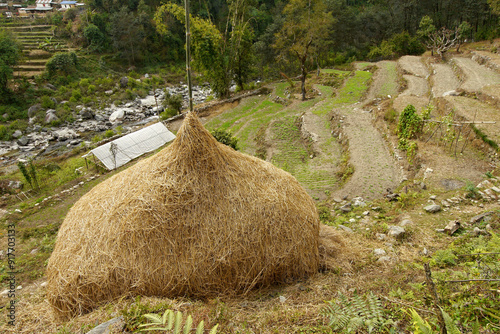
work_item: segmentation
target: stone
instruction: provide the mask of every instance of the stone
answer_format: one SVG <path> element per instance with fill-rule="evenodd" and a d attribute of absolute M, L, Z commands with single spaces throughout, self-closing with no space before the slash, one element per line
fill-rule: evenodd
<path fill-rule="evenodd" d="M 434 205 L 429 205 L 425 207 L 424 208 L 425 211 L 431 213 L 436 213 L 440 211 L 441 211 L 441 207 L 440 205 L 432 204 Z"/>
<path fill-rule="evenodd" d="M 470 224 L 475 224 L 481 222 L 484 218 L 493 214 L 495 212 L 491 211 L 490 212 L 486 212 L 482 214 L 472 217 L 470 221 Z"/>
<path fill-rule="evenodd" d="M 414 223 L 410 220 L 408 219 L 404 219 L 406 220 L 401 221 L 399 225 L 399 226 L 403 227 L 408 225 L 412 225 Z"/>
<path fill-rule="evenodd" d="M 112 95 L 113 94 L 113 90 L 106 90 L 104 93 L 107 95 Z"/>
<path fill-rule="evenodd" d="M 375 256 L 383 256 L 387 254 L 385 250 L 380 248 L 376 249 L 374 249 L 373 252 Z"/>
<path fill-rule="evenodd" d="M 21 137 L 21 138 L 17 140 L 17 144 L 20 146 L 24 146 L 28 145 L 29 141 L 29 138 L 25 136 Z"/>
<path fill-rule="evenodd" d="M 484 230 L 482 230 L 477 227 L 475 227 L 472 232 L 472 234 L 476 236 L 483 235 L 490 235 L 490 233 Z"/>
<path fill-rule="evenodd" d="M 58 103 L 57 99 L 53 97 L 50 98 L 51 100 L 54 104 L 55 105 L 59 104 Z"/>
<path fill-rule="evenodd" d="M 459 221 L 457 220 L 453 220 L 455 221 L 450 221 L 446 227 L 444 228 L 444 232 L 445 232 L 449 235 L 451 235 L 455 233 L 461 226 Z"/>
<path fill-rule="evenodd" d="M 495 199 L 497 198 L 497 193 L 495 192 L 491 189 L 485 189 L 484 191 L 490 198 Z"/>
<path fill-rule="evenodd" d="M 79 137 L 79 136 L 75 131 L 75 130 L 67 128 L 63 128 L 52 132 L 54 136 L 59 141 L 64 141 L 73 139 Z"/>
<path fill-rule="evenodd" d="M 363 216 L 368 216 L 370 213 L 370 211 L 364 211 L 363 214 Z"/>
<path fill-rule="evenodd" d="M 38 249 L 36 248 L 34 249 L 29 253 L 34 254 L 38 253 Z"/>
<path fill-rule="evenodd" d="M 440 181 L 440 182 L 444 189 L 448 191 L 455 190 L 462 188 L 465 184 L 464 182 L 458 180 L 450 179 L 444 179 Z"/>
<path fill-rule="evenodd" d="M 16 139 L 21 137 L 22 136 L 22 132 L 20 130 L 16 130 L 12 135 L 12 137 Z"/>
<path fill-rule="evenodd" d="M 386 239 L 386 235 L 381 233 L 377 233 L 376 236 L 378 240 L 382 241 Z"/>
<path fill-rule="evenodd" d="M 437 196 L 436 195 L 432 195 L 428 198 L 430 198 L 430 200 L 436 200 Z"/>
<path fill-rule="evenodd" d="M 358 207 L 362 207 L 366 206 L 366 203 L 365 203 L 363 198 L 361 197 L 356 197 L 352 199 L 353 206 Z"/>
<path fill-rule="evenodd" d="M 426 190 L 427 188 L 426 184 L 423 182 L 422 183 L 421 181 L 420 186 L 422 190 Z"/>
<path fill-rule="evenodd" d="M 399 226 L 389 226 L 388 236 L 393 237 L 396 239 L 402 239 L 405 233 L 405 229 L 403 227 Z"/>
<path fill-rule="evenodd" d="M 126 88 L 128 84 L 129 80 L 128 77 L 125 76 L 123 77 L 119 80 L 119 83 L 121 88 Z"/>
<path fill-rule="evenodd" d="M 125 117 L 125 110 L 123 109 L 117 109 L 117 110 L 113 112 L 109 118 L 109 121 L 113 123 L 113 122 L 117 122 L 122 121 Z"/>
<path fill-rule="evenodd" d="M 380 257 L 377 261 L 378 262 L 384 263 L 391 262 L 392 260 L 390 256 L 384 256 Z"/>
<path fill-rule="evenodd" d="M 451 91 L 444 92 L 442 96 L 444 97 L 447 96 L 460 96 L 460 93 L 455 90 L 451 90 Z"/>
<path fill-rule="evenodd" d="M 351 204 L 349 203 L 345 205 L 344 205 L 341 207 L 340 208 L 341 211 L 346 213 L 351 211 L 352 210 L 351 208 Z"/>
<path fill-rule="evenodd" d="M 433 169 L 429 168 L 427 168 L 424 173 L 424 175 L 423 179 L 425 180 L 433 171 Z"/>
<path fill-rule="evenodd" d="M 352 218 L 349 220 L 349 223 L 356 223 L 356 219 Z"/>
<path fill-rule="evenodd" d="M 57 90 L 56 86 L 53 85 L 49 83 L 46 83 L 44 87 L 51 90 L 55 90 L 53 91 Z"/>
<path fill-rule="evenodd" d="M 490 188 L 494 186 L 489 180 L 484 180 L 478 184 L 477 187 L 479 189 L 485 189 Z"/>
<path fill-rule="evenodd" d="M 58 121 L 59 119 L 55 114 L 55 110 L 49 109 L 51 110 L 48 110 L 44 119 L 44 123 L 46 124 L 51 123 L 55 121 Z"/>
<path fill-rule="evenodd" d="M 9 290 L 7 289 L 5 290 L 3 290 L 0 294 L 2 296 L 7 296 L 9 294 Z"/>
<path fill-rule="evenodd" d="M 338 227 L 344 231 L 349 233 L 353 233 L 354 231 L 350 228 L 346 226 L 342 225 L 338 225 Z"/>
<path fill-rule="evenodd" d="M 43 282 L 43 284 L 42 282 L 40 286 L 43 287 L 45 287 L 49 284 L 47 282 Z"/>
<path fill-rule="evenodd" d="M 18 290 L 20 290 L 24 288 L 20 285 L 15 288 Z"/>
<path fill-rule="evenodd" d="M 37 112 L 41 109 L 41 104 L 36 104 L 32 106 L 28 109 L 28 117 L 33 117 L 36 113 Z"/>
<path fill-rule="evenodd" d="M 80 115 L 84 120 L 93 119 L 94 117 L 94 115 L 91 110 L 87 109 L 84 109 L 80 111 Z"/>
<path fill-rule="evenodd" d="M 99 325 L 90 331 L 85 334 L 105 334 L 110 333 L 109 328 L 109 327 L 118 322 L 123 320 L 123 316 L 121 316 L 112 319 L 104 323 Z"/>
<path fill-rule="evenodd" d="M 491 190 L 497 193 L 500 193 L 500 188 L 499 188 L 495 186 L 494 186 L 490 188 Z"/>
<path fill-rule="evenodd" d="M 447 200 L 443 200 L 442 202 L 441 200 L 441 205 L 443 205 L 445 207 L 450 207 L 451 205 Z"/>

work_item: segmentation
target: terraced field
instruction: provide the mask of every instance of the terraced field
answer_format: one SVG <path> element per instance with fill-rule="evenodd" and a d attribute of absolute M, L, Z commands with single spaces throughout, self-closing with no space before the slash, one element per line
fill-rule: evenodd
<path fill-rule="evenodd" d="M 24 56 L 22 60 L 14 69 L 14 75 L 17 77 L 33 77 L 40 74 L 44 71 L 46 62 L 54 53 L 68 51 L 70 50 L 65 41 L 54 36 L 54 26 L 50 25 L 36 25 L 29 22 L 23 22 L 19 23 L 4 23 L 0 24 L 0 28 L 4 28 L 10 30 L 16 37 L 22 46 Z"/>

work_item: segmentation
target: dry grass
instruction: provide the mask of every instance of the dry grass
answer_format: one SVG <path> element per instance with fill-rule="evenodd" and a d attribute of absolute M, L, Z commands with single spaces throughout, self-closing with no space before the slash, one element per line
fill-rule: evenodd
<path fill-rule="evenodd" d="M 107 301 L 134 295 L 171 297 L 178 296 L 208 297 L 223 294 L 246 293 L 254 287 L 311 275 L 318 270 L 318 241 L 319 219 L 313 200 L 291 175 L 259 159 L 242 154 L 216 142 L 193 113 L 186 117 L 174 143 L 151 158 L 147 159 L 101 183 L 79 200 L 70 211 L 60 229 L 55 248 L 47 267 L 48 287 L 48 299 L 59 317 L 65 318 L 89 312 Z"/>

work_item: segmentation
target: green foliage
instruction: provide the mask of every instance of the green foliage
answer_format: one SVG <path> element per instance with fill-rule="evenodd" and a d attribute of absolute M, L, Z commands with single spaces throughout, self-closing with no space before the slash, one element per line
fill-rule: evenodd
<path fill-rule="evenodd" d="M 352 298 L 348 298 L 342 294 L 339 295 L 339 299 L 335 301 L 327 301 L 327 306 L 321 310 L 322 314 L 329 319 L 329 326 L 337 333 L 356 333 L 363 329 L 371 333 L 385 328 L 393 323 L 392 319 L 387 319 L 384 313 L 384 309 L 382 303 L 379 298 L 371 293 L 364 296 L 356 295 Z"/>
<path fill-rule="evenodd" d="M 437 266 L 443 268 L 447 266 L 455 265 L 457 260 L 457 257 L 451 249 L 446 249 L 442 250 L 439 250 L 435 252 L 430 262 L 432 266 Z"/>
<path fill-rule="evenodd" d="M 83 31 L 83 35 L 87 42 L 87 48 L 92 52 L 99 52 L 105 49 L 107 45 L 107 41 L 105 36 L 99 28 L 95 25 L 91 23 L 85 27 Z"/>
<path fill-rule="evenodd" d="M 476 198 L 479 196 L 478 189 L 475 185 L 475 184 L 471 182 L 467 182 L 466 185 L 465 189 L 466 191 L 466 198 Z"/>
<path fill-rule="evenodd" d="M 18 161 L 17 165 L 27 183 L 32 187 L 33 187 L 32 182 L 31 176 L 27 169 L 24 163 L 20 161 Z"/>
<path fill-rule="evenodd" d="M 150 323 L 138 325 L 145 328 L 140 331 L 152 331 L 156 330 L 167 331 L 167 333 L 178 334 L 188 334 L 192 332 L 193 326 L 193 320 L 191 315 L 188 315 L 183 326 L 184 321 L 182 312 L 179 311 L 175 312 L 169 309 L 167 309 L 161 318 L 158 314 L 145 314 L 144 317 L 148 319 Z M 201 321 L 196 329 L 196 334 L 204 334 L 204 321 Z M 210 330 L 209 334 L 216 334 L 217 332 L 218 325 L 216 325 Z"/>
<path fill-rule="evenodd" d="M 399 138 L 410 139 L 415 138 L 422 130 L 423 123 L 421 117 L 417 113 L 415 107 L 412 105 L 408 105 L 403 111 L 400 115 L 397 130 L 398 136 Z"/>
<path fill-rule="evenodd" d="M 41 97 L 41 106 L 44 108 L 51 109 L 55 108 L 55 103 L 50 97 L 45 95 Z"/>
<path fill-rule="evenodd" d="M 428 321 L 424 320 L 414 309 L 410 309 L 409 313 L 412 319 L 412 323 L 414 331 L 413 334 L 433 334 L 438 332 L 434 331 Z M 449 334 L 460 334 L 462 333 L 457 326 L 453 321 L 453 320 L 448 313 L 441 309 L 442 315 L 445 322 L 446 332 Z M 473 330 L 473 334 L 478 334 L 478 329 Z"/>
<path fill-rule="evenodd" d="M 168 90 L 165 95 L 165 98 L 164 103 L 167 108 L 175 112 L 175 114 L 179 114 L 182 108 L 183 97 L 179 94 L 172 95 Z"/>
<path fill-rule="evenodd" d="M 115 132 L 111 129 L 110 129 L 106 131 L 104 135 L 105 138 L 110 138 L 114 136 L 115 134 Z"/>
<path fill-rule="evenodd" d="M 417 36 L 411 36 L 408 32 L 404 31 L 394 35 L 387 41 L 383 40 L 379 46 L 372 47 L 369 52 L 367 57 L 371 60 L 391 59 L 405 55 L 418 55 L 422 54 L 426 50 L 422 44 L 419 40 Z"/>
<path fill-rule="evenodd" d="M 26 181 L 32 188 L 33 189 L 37 190 L 39 189 L 39 185 L 37 172 L 36 167 L 31 159 L 30 161 L 29 159 L 27 169 L 26 166 L 23 162 L 20 161 L 19 160 L 17 164 L 20 171 Z"/>
<path fill-rule="evenodd" d="M 236 150 L 238 150 L 238 139 L 232 135 L 231 131 L 221 128 L 213 130 L 212 129 L 211 133 L 217 141 L 221 143 L 231 147 Z"/>
<path fill-rule="evenodd" d="M 52 77 L 56 75 L 68 75 L 73 73 L 76 71 L 77 61 L 77 55 L 73 52 L 69 52 L 71 53 L 65 52 L 67 53 L 57 53 L 49 59 L 45 66 L 49 77 Z"/>
<path fill-rule="evenodd" d="M 5 104 L 9 102 L 12 98 L 10 90 L 8 86 L 8 81 L 12 78 L 13 72 L 12 66 L 16 65 L 21 55 L 20 52 L 21 48 L 10 31 L 0 29 L 0 104 Z"/>
<path fill-rule="evenodd" d="M 178 114 L 176 110 L 171 109 L 167 108 L 166 110 L 161 113 L 160 114 L 160 118 L 161 120 L 165 120 L 174 116 Z"/>

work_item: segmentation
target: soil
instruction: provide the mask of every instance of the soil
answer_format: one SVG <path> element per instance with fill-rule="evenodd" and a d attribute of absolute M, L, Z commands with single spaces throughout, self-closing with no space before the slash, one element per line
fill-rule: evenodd
<path fill-rule="evenodd" d="M 452 62 L 458 66 L 460 71 L 463 73 L 463 80 L 460 86 L 460 88 L 466 91 L 471 92 L 480 91 L 484 86 L 491 85 L 500 84 L 500 74 L 493 71 L 483 65 L 481 65 L 469 58 L 459 57 L 452 58 Z"/>
<path fill-rule="evenodd" d="M 447 64 L 432 64 L 433 72 L 432 77 L 431 75 L 432 94 L 434 98 L 441 97 L 446 93 L 452 91 L 456 90 L 460 87 L 460 82 L 450 66 Z"/>

